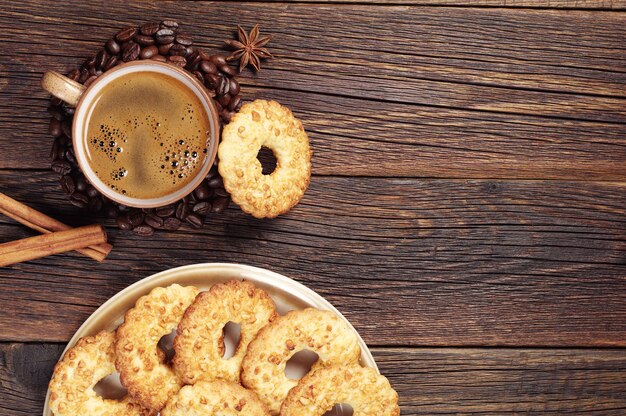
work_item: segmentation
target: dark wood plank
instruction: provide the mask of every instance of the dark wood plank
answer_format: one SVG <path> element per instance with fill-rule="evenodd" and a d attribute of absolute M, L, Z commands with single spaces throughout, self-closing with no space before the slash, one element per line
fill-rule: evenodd
<path fill-rule="evenodd" d="M 626 180 L 626 125 L 548 119 L 539 117 L 435 108 L 391 103 L 372 112 L 371 102 L 341 96 L 331 100 L 325 95 L 290 91 L 271 92 L 250 86 L 242 91 L 246 98 L 272 97 L 290 107 L 304 122 L 314 150 L 313 173 L 320 175 L 337 175 L 466 178 L 504 178 L 606 180 Z M 6 110 L 0 116 L 0 168 L 48 168 L 52 140 L 47 133 L 46 103 L 43 99 L 35 101 L 25 96 L 10 97 L 0 96 L 0 106 L 4 101 Z M 39 88 L 37 76 L 21 77 L 20 82 Z"/>
<path fill-rule="evenodd" d="M 626 260 L 626 183 L 435 180 L 315 177 L 302 203 L 288 214 L 275 220 L 257 221 L 233 207 L 223 216 L 212 218 L 201 231 L 164 232 L 147 239 L 113 230 L 109 233 L 115 249 L 102 265 L 69 253 L 0 269 L 1 340 L 64 341 L 105 300 L 131 283 L 154 272 L 185 264 L 216 261 L 238 262 L 265 267 L 299 280 L 332 301 L 354 324 L 371 345 L 439 345 L 626 346 L 626 282 L 624 275 Z M 1 172 L 0 181 L 11 195 L 73 225 L 90 222 L 89 215 L 70 208 L 50 172 Z M 31 234 L 3 217 L 0 221 L 0 235 L 7 240 Z"/>
<path fill-rule="evenodd" d="M 56 2 L 42 9 L 37 2 L 24 1 L 0 11 L 0 20 L 7 29 L 0 37 L 5 43 L 4 53 L 8 60 L 3 65 L 12 77 L 24 71 L 37 73 L 51 66 L 64 68 L 92 51 L 119 27 L 128 23 L 169 16 L 188 24 L 186 28 L 205 46 L 219 47 L 238 22 L 248 26 L 257 21 L 276 35 L 271 48 L 280 59 L 267 64 L 262 76 L 254 79 L 256 85 L 366 98 L 383 102 L 391 101 L 499 112 L 533 114 L 616 122 L 625 122 L 626 53 L 622 46 L 625 33 L 626 14 L 607 12 L 525 10 L 477 8 L 448 8 L 400 7 L 373 8 L 365 6 L 348 7 L 271 4 L 232 4 L 224 14 L 222 5 L 196 2 L 188 3 L 109 2 L 106 8 L 84 5 L 80 2 Z"/>
<path fill-rule="evenodd" d="M 519 0 L 298 0 L 299 2 L 310 3 L 351 3 L 360 4 L 365 3 L 378 5 L 385 4 L 393 4 L 435 6 L 483 7 L 535 8 L 548 9 L 553 8 L 576 9 L 591 9 L 614 10 L 621 10 L 626 9 L 626 1 L 622 0 Z M 255 1 L 264 1 L 262 0 L 252 0 Z"/>
<path fill-rule="evenodd" d="M 373 352 L 382 373 L 388 377 L 393 387 L 399 392 L 402 415 L 465 414 L 497 415 L 527 413 L 621 415 L 626 411 L 626 350 L 620 350 L 448 349 L 390 349 L 374 348 Z M 3 386 L 0 390 L 0 415 L 14 416 L 40 414 L 42 408 L 48 381 L 54 364 L 62 352 L 63 344 L 8 344 L 0 344 L 0 378 Z"/>

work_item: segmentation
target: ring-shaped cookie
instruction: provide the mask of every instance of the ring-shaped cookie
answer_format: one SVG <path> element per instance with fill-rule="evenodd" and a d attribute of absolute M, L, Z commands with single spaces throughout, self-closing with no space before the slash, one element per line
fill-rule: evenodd
<path fill-rule="evenodd" d="M 169 400 L 164 409 L 160 411 L 161 416 L 258 416 L 270 416 L 267 408 L 259 399 L 254 392 L 247 390 L 238 384 L 219 380 L 209 381 L 201 381 L 192 386 L 185 386 Z"/>
<path fill-rule="evenodd" d="M 94 387 L 100 380 L 111 374 L 115 373 L 115 355 L 114 344 L 115 336 L 113 332 L 103 331 L 94 336 L 84 337 L 65 353 L 63 357 L 55 367 L 49 387 L 50 392 L 49 401 L 49 406 L 55 416 L 91 415 L 96 416 L 147 416 L 152 413 L 132 401 L 128 395 L 121 400 L 104 399 L 95 392 Z"/>
<path fill-rule="evenodd" d="M 185 313 L 179 325 L 174 343 L 175 354 L 172 365 L 184 384 L 193 384 L 201 380 L 221 379 L 233 382 L 240 382 L 241 363 L 246 352 L 248 345 L 262 328 L 277 316 L 274 302 L 265 291 L 246 281 L 231 280 L 225 283 L 213 285 L 209 291 L 200 293 Z M 239 343 L 232 357 L 224 359 L 223 327 L 229 322 L 241 324 L 241 333 Z"/>
<path fill-rule="evenodd" d="M 318 359 L 311 369 L 332 365 L 354 364 L 358 362 L 360 355 L 360 349 L 357 336 L 340 317 L 333 312 L 308 308 L 301 310 L 295 310 L 277 318 L 261 330 L 250 344 L 243 361 L 241 378 L 244 386 L 253 389 L 266 404 L 274 416 L 278 414 L 282 403 L 290 390 L 298 384 L 298 380 L 288 378 L 285 373 L 286 362 L 295 354 L 303 350 L 309 350 L 318 354 Z"/>
<path fill-rule="evenodd" d="M 178 325 L 186 309 L 193 302 L 199 290 L 192 286 L 185 287 L 174 284 L 166 288 L 158 287 L 152 290 L 149 294 L 139 298 L 134 307 L 126 312 L 124 323 L 117 330 L 115 347 L 116 355 L 116 367 L 120 374 L 121 383 L 127 388 L 132 399 L 147 408 L 156 411 L 160 410 L 169 398 L 179 390 L 182 384 L 173 370 L 164 360 L 164 354 L 157 345 L 162 337 L 171 333 Z"/>
<path fill-rule="evenodd" d="M 281 408 L 280 416 L 321 416 L 332 409 L 335 404 L 348 404 L 352 407 L 354 415 L 365 416 L 399 416 L 398 395 L 385 377 L 379 374 L 374 369 L 355 366 L 336 366 L 321 368 L 311 372 L 301 379 L 297 386 L 290 391 Z"/>
<path fill-rule="evenodd" d="M 225 188 L 230 194 L 233 201 L 240 206 L 242 210 L 258 218 L 272 218 L 289 210 L 301 199 L 310 181 L 311 169 L 311 154 L 308 137 L 300 121 L 294 117 L 290 110 L 274 101 L 256 100 L 243 106 L 229 124 L 224 127 L 221 143 L 218 150 L 219 162 L 218 168 L 223 179 Z M 262 165 L 256 157 L 263 146 L 272 150 L 277 160 L 275 171 L 268 175 L 262 175 Z"/>

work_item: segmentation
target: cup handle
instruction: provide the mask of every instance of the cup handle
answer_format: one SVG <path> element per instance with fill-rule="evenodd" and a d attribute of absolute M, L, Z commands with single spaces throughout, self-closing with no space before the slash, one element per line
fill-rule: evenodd
<path fill-rule="evenodd" d="M 85 86 L 54 71 L 49 71 L 44 74 L 41 82 L 42 88 L 54 96 L 62 100 L 71 106 L 75 107 L 86 88 Z"/>

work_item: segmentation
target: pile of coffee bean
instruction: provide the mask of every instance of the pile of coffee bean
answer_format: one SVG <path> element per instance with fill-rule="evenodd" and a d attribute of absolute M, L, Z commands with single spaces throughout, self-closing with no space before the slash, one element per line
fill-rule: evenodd
<path fill-rule="evenodd" d="M 217 160 L 206 178 L 192 193 L 176 203 L 156 209 L 137 209 L 118 204 L 105 197 L 87 182 L 77 163 L 72 144 L 72 125 L 74 109 L 52 96 L 48 110 L 52 116 L 48 131 L 54 138 L 51 155 L 53 171 L 61 175 L 60 182 L 62 188 L 70 197 L 70 202 L 77 207 L 89 209 L 93 213 L 104 212 L 109 218 L 115 218 L 119 229 L 132 230 L 137 234 L 146 236 L 154 233 L 155 229 L 175 230 L 185 223 L 195 228 L 201 228 L 205 218 L 211 213 L 221 213 L 228 207 L 230 200 L 217 169 Z M 227 123 L 242 104 L 239 84 L 235 78 L 238 70 L 228 65 L 225 55 L 219 54 L 210 55 L 193 46 L 192 38 L 180 30 L 177 22 L 169 20 L 158 22 L 149 22 L 139 27 L 128 27 L 121 30 L 112 38 L 93 56 L 85 60 L 79 69 L 71 70 L 67 76 L 87 87 L 106 71 L 121 63 L 141 59 L 149 59 L 171 63 L 187 70 L 206 86 L 214 100 L 222 123 Z"/>

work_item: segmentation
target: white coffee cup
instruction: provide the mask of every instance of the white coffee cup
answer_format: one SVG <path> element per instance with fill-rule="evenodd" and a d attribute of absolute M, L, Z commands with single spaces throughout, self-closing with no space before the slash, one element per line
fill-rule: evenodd
<path fill-rule="evenodd" d="M 46 72 L 42 79 L 42 87 L 56 97 L 64 101 L 71 106 L 76 106 L 72 128 L 72 138 L 75 155 L 79 166 L 89 183 L 103 195 L 114 201 L 127 206 L 142 208 L 152 208 L 164 206 L 179 200 L 193 191 L 207 175 L 215 159 L 219 142 L 220 127 L 218 114 L 212 99 L 203 85 L 194 77 L 180 68 L 170 64 L 151 60 L 142 60 L 122 64 L 108 71 L 95 80 L 88 88 L 54 71 Z M 171 77 L 179 81 L 198 97 L 206 113 L 207 118 L 210 122 L 210 130 L 207 140 L 207 155 L 196 176 L 184 186 L 169 194 L 161 197 L 147 199 L 131 197 L 116 191 L 104 183 L 96 174 L 88 162 L 85 135 L 87 130 L 88 116 L 94 104 L 93 100 L 99 96 L 100 91 L 112 81 L 118 78 L 134 72 L 154 72 Z"/>

